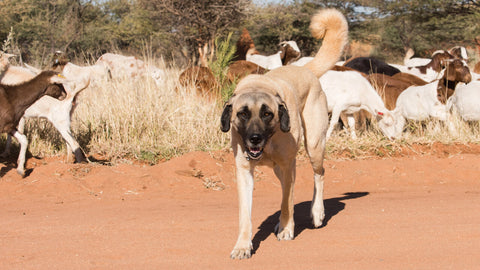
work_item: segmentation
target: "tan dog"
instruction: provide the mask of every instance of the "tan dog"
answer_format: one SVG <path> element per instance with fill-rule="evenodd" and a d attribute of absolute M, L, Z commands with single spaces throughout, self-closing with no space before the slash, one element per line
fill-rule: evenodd
<path fill-rule="evenodd" d="M 282 240 L 290 240 L 294 239 L 293 200 L 293 190 L 296 168 L 296 154 L 299 149 L 302 136 L 314 171 L 314 194 L 312 202 L 311 214 L 315 228 L 321 226 L 324 216 L 323 193 L 323 178 L 324 172 L 323 163 L 328 122 L 326 97 L 321 88 L 318 78 L 334 65 L 339 58 L 348 39 L 348 26 L 345 17 L 335 9 L 325 9 L 318 12 L 312 19 L 311 26 L 312 35 L 317 38 L 324 38 L 323 44 L 314 59 L 304 67 L 292 66 L 284 66 L 262 75 L 249 75 L 240 81 L 231 99 L 227 102 L 221 117 L 221 128 L 225 133 L 231 129 L 231 145 L 235 156 L 239 205 L 239 236 L 231 255 L 233 259 L 250 258 L 252 248 L 252 230 L 251 215 L 254 169 L 256 165 L 263 164 L 272 166 L 281 183 L 283 191 L 280 220 L 277 226 L 277 239 Z"/>

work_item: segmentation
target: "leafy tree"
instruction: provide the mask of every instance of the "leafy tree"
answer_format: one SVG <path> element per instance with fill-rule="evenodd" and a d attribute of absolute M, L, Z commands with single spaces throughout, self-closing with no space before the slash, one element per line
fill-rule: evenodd
<path fill-rule="evenodd" d="M 478 25 L 472 22 L 478 21 L 480 3 L 476 1 L 464 0 L 460 1 L 442 0 L 415 1 L 407 0 L 393 1 L 379 0 L 371 1 L 376 10 L 375 15 L 376 18 L 382 18 L 376 22 L 381 24 L 382 37 L 379 46 L 380 51 L 387 52 L 391 54 L 403 55 L 408 48 L 412 48 L 421 56 L 430 56 L 432 52 L 438 49 L 445 49 L 457 45 L 467 45 L 472 43 L 476 32 L 478 32 Z"/>
<path fill-rule="evenodd" d="M 245 11 L 250 5 L 250 0 L 202 0 L 198 1 L 182 0 L 138 0 L 141 7 L 149 12 L 148 15 L 154 25 L 158 26 L 157 30 L 161 31 L 176 41 L 175 50 L 184 49 L 183 54 L 190 59 L 198 56 L 199 62 L 203 65 L 207 65 L 208 59 L 212 58 L 214 54 L 214 41 L 217 36 L 225 36 L 232 27 L 236 27 L 242 19 Z"/>

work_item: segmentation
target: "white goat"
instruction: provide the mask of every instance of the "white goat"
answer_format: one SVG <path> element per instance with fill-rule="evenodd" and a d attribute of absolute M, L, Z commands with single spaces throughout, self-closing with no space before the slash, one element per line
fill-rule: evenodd
<path fill-rule="evenodd" d="M 79 77 L 81 82 L 86 80 L 91 82 L 92 84 L 97 85 L 104 81 L 108 78 L 108 68 L 101 64 L 98 64 L 86 66 L 82 66 L 76 65 L 70 62 L 68 62 L 63 68 L 62 73 L 67 79 L 72 80 L 78 80 Z"/>
<path fill-rule="evenodd" d="M 404 59 L 404 66 L 409 67 L 423 66 L 428 64 L 431 60 L 431 58 L 420 58 L 418 57 L 412 58 L 414 54 L 414 53 L 413 49 L 409 48 L 406 53 Z"/>
<path fill-rule="evenodd" d="M 38 72 L 34 72 L 26 68 L 17 66 L 12 66 L 9 61 L 9 58 L 16 56 L 12 54 L 1 53 L 0 60 L 0 83 L 6 85 L 11 85 L 31 79 L 40 73 L 40 69 Z"/>
<path fill-rule="evenodd" d="M 97 60 L 96 65 L 102 65 L 108 67 L 111 73 L 111 76 L 116 79 L 125 77 L 137 79 L 143 76 L 150 76 L 158 87 L 165 79 L 165 72 L 161 69 L 155 66 L 146 64 L 145 62 L 133 56 L 125 56 L 117 54 L 109 53 L 105 53 Z"/>
<path fill-rule="evenodd" d="M 480 121 L 480 81 L 473 81 L 467 84 L 461 84 L 457 85 L 454 95 L 449 98 L 447 102 L 447 109 L 454 109 L 461 117 L 465 121 Z"/>
<path fill-rule="evenodd" d="M 296 61 L 300 57 L 301 53 L 296 42 L 294 41 L 284 41 L 280 43 L 280 50 L 275 54 L 267 56 L 261 55 L 257 51 L 254 46 L 248 50 L 246 54 L 246 61 L 252 62 L 265 69 L 270 70 L 286 65 L 291 64 L 291 62 Z"/>
<path fill-rule="evenodd" d="M 435 81 L 428 84 L 420 86 L 411 86 L 404 90 L 399 96 L 396 102 L 396 106 L 394 111 L 400 113 L 405 118 L 410 120 L 421 121 L 428 119 L 430 117 L 444 121 L 447 120 L 447 113 L 446 106 L 438 100 L 438 94 L 437 90 L 439 81 Z"/>
<path fill-rule="evenodd" d="M 380 129 L 385 136 L 391 139 L 395 138 L 403 129 L 404 123 L 404 119 L 395 115 L 386 108 L 380 96 L 366 79 L 358 71 L 335 71 L 329 70 L 319 79 L 327 98 L 328 111 L 332 113 L 331 121 L 327 133 L 327 138 L 329 138 L 335 126 L 338 122 L 341 113 L 344 112 L 347 116 L 348 124 L 351 129 L 351 136 L 356 139 L 355 126 L 355 122 L 353 114 L 363 109 L 376 116 L 378 123 Z"/>
<path fill-rule="evenodd" d="M 257 53 L 255 48 L 252 48 L 247 51 L 246 56 L 246 60 L 254 63 L 260 66 L 265 69 L 270 70 L 280 67 L 283 65 L 281 58 L 281 51 L 279 51 L 275 54 L 267 56 L 261 55 Z"/>

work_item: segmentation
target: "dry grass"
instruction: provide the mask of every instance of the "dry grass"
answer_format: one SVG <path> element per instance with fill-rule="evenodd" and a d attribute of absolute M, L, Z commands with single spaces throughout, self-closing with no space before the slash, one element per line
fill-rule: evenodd
<path fill-rule="evenodd" d="M 197 95 L 194 90 L 182 87 L 178 83 L 179 69 L 167 69 L 167 80 L 161 85 L 157 87 L 152 79 L 148 77 L 142 80 L 134 81 L 128 79 L 106 82 L 99 86 L 92 86 L 83 91 L 78 99 L 78 105 L 73 115 L 72 126 L 73 132 L 83 149 L 88 155 L 99 156 L 112 161 L 125 158 L 149 161 L 153 163 L 192 151 L 199 150 L 213 150 L 225 147 L 229 139 L 227 135 L 222 133 L 219 128 L 219 117 L 222 107 Z M 28 119 L 26 130 L 30 141 L 29 150 L 35 156 L 62 154 L 66 152 L 64 141 L 57 131 L 46 120 Z"/>
<path fill-rule="evenodd" d="M 167 80 L 159 87 L 149 78 L 136 81 L 124 80 L 105 82 L 100 86 L 88 88 L 80 94 L 79 103 L 74 113 L 72 127 L 73 133 L 88 156 L 99 156 L 113 162 L 125 159 L 135 159 L 153 163 L 192 151 L 205 151 L 229 148 L 229 134 L 225 134 L 220 131 L 219 122 L 222 106 L 196 95 L 196 91 L 178 85 L 178 77 L 181 71 L 177 68 L 167 68 Z M 386 140 L 375 127 L 360 134 L 357 140 L 352 140 L 347 133 L 340 131 L 334 132 L 327 146 L 327 158 L 336 157 L 359 158 L 371 156 L 386 156 L 401 151 L 402 147 L 417 143 L 424 143 L 440 142 L 446 144 L 458 142 L 465 143 L 480 143 L 480 129 L 478 123 L 469 124 L 454 118 L 452 122 L 459 132 L 453 135 L 443 124 L 436 121 L 430 121 L 423 123 L 410 123 L 402 139 L 395 141 Z M 30 119 L 27 124 L 27 134 L 30 140 L 29 151 L 36 156 L 45 156 L 65 154 L 65 143 L 56 130 L 45 120 Z M 0 148 L 4 143 L 4 135 L 0 141 Z"/>
<path fill-rule="evenodd" d="M 459 143 L 464 144 L 480 144 L 480 123 L 476 122 L 470 123 L 462 121 L 459 117 L 454 114 L 449 121 L 451 129 L 445 123 L 433 119 L 423 122 L 408 121 L 401 138 L 394 141 L 385 138 L 377 128 L 375 123 L 366 131 L 360 134 L 356 140 L 352 139 L 346 131 L 342 130 L 335 132 L 327 143 L 327 155 L 331 158 L 366 158 L 374 156 L 379 157 L 384 157 L 396 155 L 401 153 L 405 147 L 409 147 L 415 144 L 428 145 L 438 142 L 446 145 Z"/>

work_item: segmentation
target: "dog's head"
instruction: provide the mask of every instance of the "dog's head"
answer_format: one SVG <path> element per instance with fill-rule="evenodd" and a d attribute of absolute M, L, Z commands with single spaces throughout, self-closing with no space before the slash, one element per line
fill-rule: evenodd
<path fill-rule="evenodd" d="M 255 160 L 261 158 L 264 148 L 268 141 L 279 128 L 283 132 L 290 132 L 290 120 L 287 108 L 285 104 L 279 96 L 275 96 L 271 94 L 260 91 L 254 91 L 252 92 L 247 92 L 235 95 L 226 103 L 221 118 L 221 131 L 228 132 L 231 128 L 237 132 L 243 140 L 244 148 L 248 158 Z"/>

